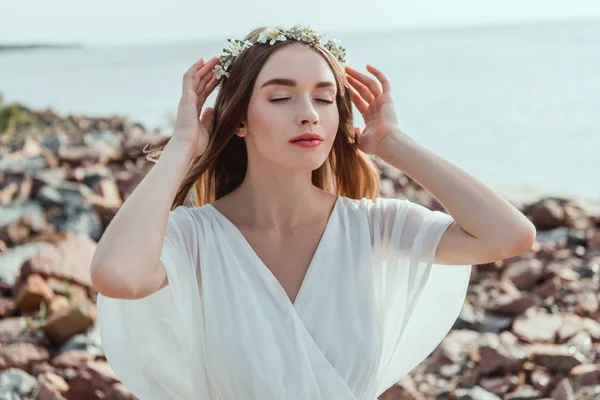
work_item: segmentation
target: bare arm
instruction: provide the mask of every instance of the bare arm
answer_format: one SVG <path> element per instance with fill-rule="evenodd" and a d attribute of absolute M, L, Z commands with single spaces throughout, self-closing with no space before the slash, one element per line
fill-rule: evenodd
<path fill-rule="evenodd" d="M 434 261 L 439 264 L 476 264 L 505 259 L 525 252 L 534 244 L 536 233 L 535 227 L 517 208 L 483 184 L 451 163 L 422 146 L 407 135 L 399 134 L 390 138 L 381 157 L 384 161 L 405 172 L 418 183 L 435 196 L 455 220 L 445 232 L 439 244 Z"/>
<path fill-rule="evenodd" d="M 167 144 L 158 161 L 135 189 L 119 210 L 105 231 L 99 242 L 92 261 L 91 272 L 91 281 L 98 292 L 108 297 L 127 299 L 138 299 L 150 295 L 168 284 L 166 270 L 160 259 L 172 204 L 192 159 L 204 154 L 208 143 L 209 134 L 208 130 L 214 120 L 214 108 L 206 108 L 199 119 L 203 104 L 219 82 L 213 75 L 213 68 L 219 61 L 218 56 L 206 61 L 202 58 L 194 63 L 183 76 L 182 95 L 178 105 L 177 118 L 173 135 Z"/>
<path fill-rule="evenodd" d="M 172 138 L 166 146 L 158 161 L 126 200 L 106 229 L 100 240 L 92 261 L 91 274 L 92 284 L 102 294 L 108 297 L 131 299 L 143 298 L 167 285 L 165 268 L 160 261 L 160 256 L 166 231 L 169 213 L 178 188 L 185 174 L 192 157 L 192 147 Z"/>

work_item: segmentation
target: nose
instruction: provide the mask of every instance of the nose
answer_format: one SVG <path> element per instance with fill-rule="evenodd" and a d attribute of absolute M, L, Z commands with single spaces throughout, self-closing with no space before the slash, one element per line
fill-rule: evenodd
<path fill-rule="evenodd" d="M 300 125 L 309 124 L 318 124 L 319 116 L 315 108 L 310 99 L 300 102 L 299 109 L 300 107 L 298 114 L 297 121 Z"/>

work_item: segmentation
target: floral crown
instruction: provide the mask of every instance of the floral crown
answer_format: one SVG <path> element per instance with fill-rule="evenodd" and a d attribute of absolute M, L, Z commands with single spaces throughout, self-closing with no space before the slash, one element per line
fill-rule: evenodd
<path fill-rule="evenodd" d="M 293 40 L 306 43 L 312 46 L 319 44 L 328 49 L 337 59 L 342 64 L 346 63 L 345 56 L 345 50 L 341 45 L 340 41 L 336 39 L 325 41 L 323 35 L 317 33 L 308 26 L 299 25 L 295 25 L 290 30 L 278 27 L 269 27 L 263 30 L 257 39 L 257 43 L 265 43 L 269 41 L 270 46 L 279 41 Z M 239 55 L 242 51 L 256 44 L 247 40 L 231 39 L 226 39 L 230 43 L 229 47 L 223 49 L 224 53 L 219 58 L 219 63 L 214 67 L 213 72 L 214 76 L 220 80 L 222 76 L 229 77 L 228 69 L 235 57 Z"/>

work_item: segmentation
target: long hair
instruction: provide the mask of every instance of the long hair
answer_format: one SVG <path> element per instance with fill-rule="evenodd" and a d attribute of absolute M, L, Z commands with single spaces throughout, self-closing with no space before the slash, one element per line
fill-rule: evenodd
<path fill-rule="evenodd" d="M 214 119 L 209 129 L 209 140 L 204 154 L 192 160 L 176 194 L 172 206 L 172 210 L 181 205 L 191 205 L 200 206 L 211 203 L 233 191 L 243 182 L 247 168 L 247 152 L 244 139 L 233 133 L 245 118 L 256 78 L 267 60 L 277 49 L 296 41 L 290 40 L 277 42 L 273 45 L 257 43 L 257 39 L 265 27 L 261 27 L 250 32 L 245 39 L 255 43 L 234 58 L 228 69 L 229 77 L 222 76 L 214 107 Z M 331 193 L 356 199 L 367 198 L 375 199 L 380 193 L 379 173 L 367 154 L 360 151 L 354 135 L 351 90 L 343 69 L 333 54 L 323 46 L 317 44 L 311 47 L 324 57 L 332 70 L 338 90 L 336 99 L 339 113 L 339 126 L 331 151 L 324 163 L 312 173 L 312 183 L 321 189 Z M 162 153 L 164 146 L 160 149 L 151 151 L 146 159 L 152 162 L 157 162 L 154 158 Z"/>

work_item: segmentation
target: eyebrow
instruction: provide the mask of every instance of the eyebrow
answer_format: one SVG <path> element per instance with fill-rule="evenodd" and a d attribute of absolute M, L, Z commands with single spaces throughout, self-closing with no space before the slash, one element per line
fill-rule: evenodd
<path fill-rule="evenodd" d="M 280 85 L 284 86 L 297 87 L 297 82 L 292 79 L 282 78 L 275 78 L 267 81 L 261 86 L 261 89 L 267 86 L 274 85 Z M 331 88 L 329 87 L 335 88 L 336 86 L 334 82 L 328 81 L 322 81 L 316 83 L 315 88 Z"/>

